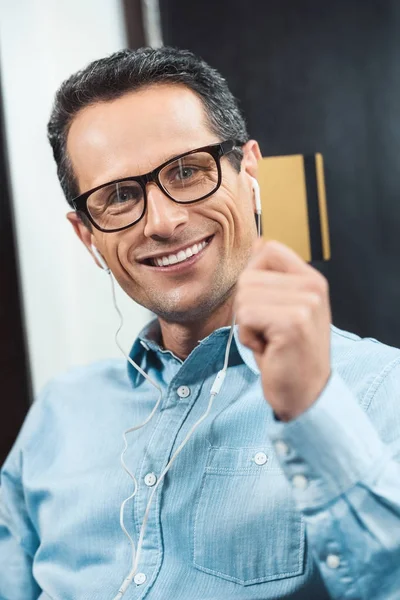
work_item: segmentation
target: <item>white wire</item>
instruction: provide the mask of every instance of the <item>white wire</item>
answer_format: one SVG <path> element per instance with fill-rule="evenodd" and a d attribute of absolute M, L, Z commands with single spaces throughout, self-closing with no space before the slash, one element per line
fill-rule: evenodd
<path fill-rule="evenodd" d="M 122 436 L 124 444 L 123 450 L 120 456 L 120 461 L 123 469 L 133 481 L 133 493 L 123 501 L 120 508 L 120 525 L 122 530 L 128 538 L 131 547 L 132 555 L 132 568 L 135 562 L 136 552 L 135 544 L 131 536 L 127 530 L 124 521 L 124 513 L 126 504 L 135 497 L 138 487 L 136 478 L 126 465 L 124 458 L 128 447 L 127 434 L 137 430 L 148 424 L 155 414 L 160 404 L 162 397 L 162 389 L 146 372 L 142 370 L 140 366 L 132 360 L 130 356 L 126 354 L 119 341 L 118 336 L 123 326 L 123 316 L 119 308 L 116 297 L 114 280 L 111 271 L 107 270 L 110 277 L 112 292 L 113 303 L 120 320 L 119 326 L 115 334 L 115 342 L 122 353 L 131 365 L 148 381 L 159 391 L 159 394 L 156 403 L 148 417 L 140 424 L 124 431 Z"/>
<path fill-rule="evenodd" d="M 233 337 L 235 322 L 235 317 L 233 319 L 226 347 L 223 368 L 218 373 L 212 385 L 207 409 L 189 431 L 160 475 L 156 484 L 153 488 L 147 504 L 139 535 L 137 550 L 133 540 L 126 528 L 124 522 L 124 510 L 127 503 L 135 497 L 138 487 L 136 479 L 127 466 L 124 460 L 125 453 L 128 448 L 127 434 L 143 427 L 152 419 L 160 404 L 162 397 L 162 388 L 155 382 L 127 355 L 119 342 L 118 336 L 123 326 L 123 316 L 118 306 L 116 298 L 114 281 L 110 269 L 108 272 L 111 282 L 113 300 L 114 306 L 120 319 L 120 324 L 115 335 L 115 340 L 118 347 L 129 363 L 155 387 L 159 390 L 159 396 L 155 405 L 147 419 L 140 424 L 124 431 L 123 435 L 124 447 L 120 457 L 121 464 L 124 470 L 132 480 L 134 484 L 133 493 L 122 502 L 120 510 L 120 526 L 130 542 L 132 554 L 132 567 L 129 573 L 122 583 L 116 596 L 112 600 L 121 600 L 133 579 L 137 570 L 146 528 L 152 502 L 156 491 L 178 456 L 201 423 L 207 418 L 212 408 L 214 399 L 219 392 L 224 381 L 228 365 L 230 349 Z"/>

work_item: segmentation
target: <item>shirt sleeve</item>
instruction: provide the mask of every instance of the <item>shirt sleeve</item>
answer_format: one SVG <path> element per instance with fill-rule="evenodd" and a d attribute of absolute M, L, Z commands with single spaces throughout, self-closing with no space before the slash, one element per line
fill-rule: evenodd
<path fill-rule="evenodd" d="M 320 398 L 304 413 L 292 421 L 285 423 L 276 421 L 272 424 L 270 436 L 283 469 L 292 487 L 295 501 L 305 520 L 308 540 L 326 586 L 333 599 L 373 600 L 387 600 L 397 597 L 400 587 L 400 467 L 398 456 L 400 433 L 400 364 L 396 360 L 391 369 L 387 369 L 373 395 L 374 410 L 381 420 L 383 431 L 390 432 L 387 443 L 383 441 L 371 419 L 338 374 L 333 373 Z"/>
<path fill-rule="evenodd" d="M 34 554 L 39 543 L 34 529 L 30 521 L 24 495 L 23 486 L 21 481 L 22 461 L 18 440 L 2 468 L 0 484 L 0 600 L 36 600 L 41 592 L 33 576 L 32 570 Z"/>

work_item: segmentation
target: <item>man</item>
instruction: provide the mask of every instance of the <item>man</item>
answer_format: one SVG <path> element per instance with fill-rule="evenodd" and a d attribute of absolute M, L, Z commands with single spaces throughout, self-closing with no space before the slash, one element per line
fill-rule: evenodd
<path fill-rule="evenodd" d="M 399 443 L 400 351 L 331 328 L 327 283 L 321 275 L 281 244 L 256 241 L 254 186 L 260 152 L 256 142 L 248 139 L 245 123 L 221 75 L 187 51 L 165 48 L 120 52 L 92 64 L 66 81 L 58 92 L 48 129 L 62 187 L 73 209 L 67 216 L 80 240 L 132 298 L 158 315 L 134 343 L 129 357 L 144 370 L 151 382 L 124 361 L 108 361 L 75 370 L 51 382 L 34 405 L 3 470 L 0 530 L 0 596 L 6 600 L 148 598 L 152 600 L 302 600 L 334 598 L 386 600 L 400 598 L 400 490 Z M 131 480 L 118 464 L 122 431 L 146 421 L 156 405 L 154 416 L 144 427 L 129 434 L 125 462 L 137 481 L 136 495 L 125 505 L 123 525 L 137 544 L 137 566 L 132 570 L 131 548 L 118 523 L 120 503 L 134 491 Z M 208 403 L 218 374 L 222 369 L 233 314 L 237 320 L 225 378 L 212 404 Z"/>

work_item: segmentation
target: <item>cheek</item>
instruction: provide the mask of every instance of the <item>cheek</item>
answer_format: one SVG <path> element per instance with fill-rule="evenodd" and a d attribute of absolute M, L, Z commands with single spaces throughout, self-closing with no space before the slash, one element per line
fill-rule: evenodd
<path fill-rule="evenodd" d="M 255 219 L 252 204 L 244 195 L 243 199 L 238 195 L 235 199 L 231 194 L 227 194 L 217 200 L 213 205 L 209 207 L 208 217 L 219 223 L 223 233 L 224 241 L 224 245 L 229 248 L 236 247 L 241 247 L 248 238 L 252 241 L 256 233 Z"/>
<path fill-rule="evenodd" d="M 133 242 L 133 234 L 128 230 L 120 233 L 108 234 L 108 238 L 104 242 L 106 246 L 106 249 L 109 265 L 121 286 L 124 281 L 126 283 L 132 280 L 132 263 L 129 258 L 132 252 L 136 246 Z"/>

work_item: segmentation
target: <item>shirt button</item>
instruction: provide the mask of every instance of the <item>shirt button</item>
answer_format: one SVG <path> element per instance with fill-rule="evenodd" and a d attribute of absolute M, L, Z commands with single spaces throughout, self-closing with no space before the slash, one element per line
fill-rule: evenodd
<path fill-rule="evenodd" d="M 331 554 L 327 556 L 326 560 L 326 564 L 329 568 L 334 569 L 338 568 L 340 564 L 340 557 L 334 554 Z"/>
<path fill-rule="evenodd" d="M 304 475 L 298 474 L 300 475 L 295 475 L 292 480 L 292 483 L 294 487 L 300 490 L 304 490 L 307 488 L 308 484 L 308 480 Z"/>
<path fill-rule="evenodd" d="M 275 443 L 275 448 L 277 455 L 282 457 L 287 455 L 289 451 L 289 449 L 288 445 L 284 442 L 280 440 Z"/>
<path fill-rule="evenodd" d="M 146 580 L 146 576 L 145 574 L 140 572 L 141 573 L 137 573 L 134 577 L 134 583 L 137 585 L 142 585 Z"/>
<path fill-rule="evenodd" d="M 187 398 L 190 394 L 190 389 L 188 386 L 182 385 L 177 389 L 177 393 L 180 398 Z"/>
<path fill-rule="evenodd" d="M 150 487 L 154 486 L 157 481 L 157 478 L 155 474 L 153 473 L 149 473 L 145 475 L 144 480 L 146 486 Z"/>
<path fill-rule="evenodd" d="M 254 462 L 258 465 L 263 465 L 267 462 L 268 458 L 266 454 L 263 452 L 258 452 L 254 457 Z"/>

